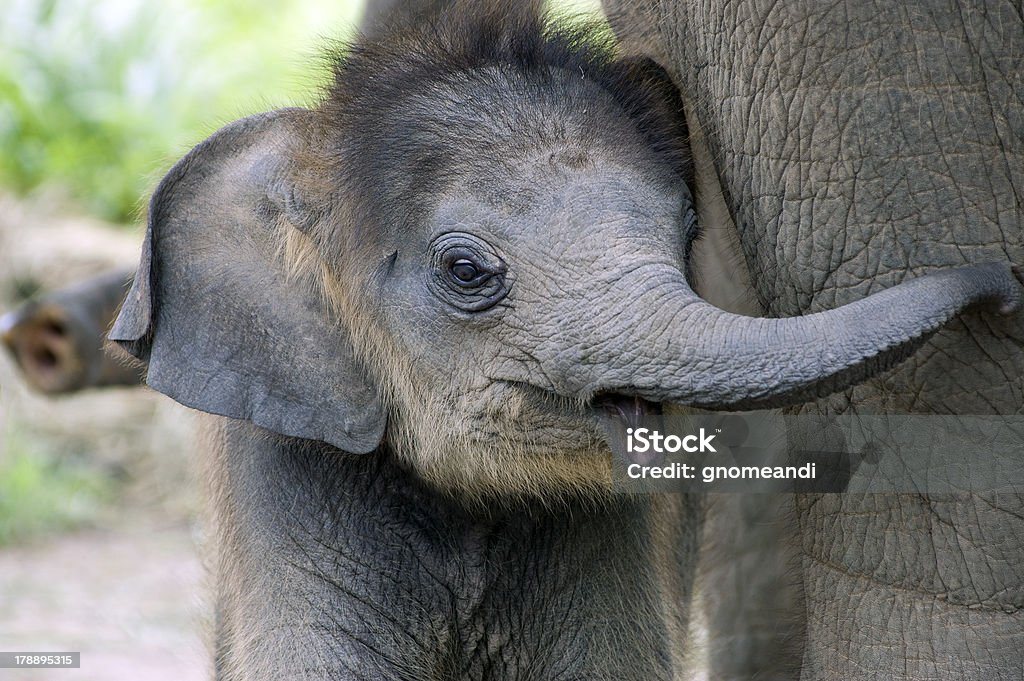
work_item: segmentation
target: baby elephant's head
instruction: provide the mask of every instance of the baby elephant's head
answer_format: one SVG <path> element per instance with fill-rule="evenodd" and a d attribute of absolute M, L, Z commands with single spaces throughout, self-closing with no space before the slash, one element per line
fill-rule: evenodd
<path fill-rule="evenodd" d="M 984 300 L 1011 308 L 1021 291 L 1006 266 L 988 265 L 941 272 L 910 281 L 836 310 L 794 319 L 755 319 L 728 314 L 699 299 L 687 281 L 690 245 L 697 236 L 685 126 L 679 97 L 667 75 L 650 61 L 617 57 L 609 37 L 598 30 L 553 28 L 534 11 L 467 11 L 459 5 L 417 26 L 394 26 L 337 58 L 335 82 L 317 108 L 278 111 L 237 121 L 201 144 L 173 168 L 153 196 L 143 264 L 111 336 L 149 363 L 149 384 L 191 407 L 252 422 L 283 435 L 329 442 L 348 453 L 397 456 L 435 485 L 467 493 L 537 493 L 608 488 L 610 453 L 599 421 L 608 415 L 634 417 L 667 402 L 711 408 L 772 407 L 808 400 L 846 387 L 897 363 L 964 307 Z"/>

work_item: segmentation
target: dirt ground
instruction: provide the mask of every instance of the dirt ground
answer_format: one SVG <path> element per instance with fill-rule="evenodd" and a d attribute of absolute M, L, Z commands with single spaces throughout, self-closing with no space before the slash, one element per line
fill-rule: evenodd
<path fill-rule="evenodd" d="M 160 527 L 152 518 L 129 527 L 88 531 L 0 551 L 0 648 L 6 651 L 81 652 L 80 670 L 0 670 L 0 678 L 18 681 L 198 681 L 206 677 L 206 655 L 201 636 L 206 615 L 202 594 L 202 573 L 188 529 L 181 526 Z"/>
<path fill-rule="evenodd" d="M 206 617 L 201 571 L 194 540 L 196 498 L 189 459 L 192 449 L 192 416 L 187 410 L 145 388 L 102 390 L 54 399 L 35 394 L 21 381 L 10 359 L 0 350 L 0 463 L 12 453 L 4 450 L 8 434 L 15 433 L 18 441 L 80 467 L 86 465 L 115 481 L 116 497 L 96 518 L 70 534 L 46 533 L 0 547 L 0 651 L 81 651 L 81 670 L 0 670 L 0 679 L 34 681 L 70 679 L 104 681 L 190 681 L 205 678 L 206 656 L 201 635 Z M 131 265 L 138 257 L 142 229 L 128 230 L 65 214 L 48 201 L 25 202 L 0 194 L 0 313 L 10 309 L 25 288 L 48 290 L 118 266 Z"/>

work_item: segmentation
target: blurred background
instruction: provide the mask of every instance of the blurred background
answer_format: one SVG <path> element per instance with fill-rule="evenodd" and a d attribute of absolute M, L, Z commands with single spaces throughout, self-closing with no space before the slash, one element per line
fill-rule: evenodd
<path fill-rule="evenodd" d="M 177 158 L 224 123 L 261 110 L 312 103 L 329 70 L 321 56 L 333 42 L 352 36 L 364 0 L 4 0 L 0 20 L 0 316 L 35 297 L 116 267 L 132 269 L 138 256 L 147 195 Z M 144 388 L 102 388 L 58 396 L 41 396 L 24 381 L 9 353 L 0 348 L 0 651 L 82 651 L 82 670 L 0 670 L 0 679 L 196 680 L 208 677 L 203 631 L 210 617 L 197 550 L 203 539 L 198 488 L 192 474 L 192 422 L 188 411 Z M 595 11 L 597 0 L 559 0 L 557 7 L 574 12 Z"/>

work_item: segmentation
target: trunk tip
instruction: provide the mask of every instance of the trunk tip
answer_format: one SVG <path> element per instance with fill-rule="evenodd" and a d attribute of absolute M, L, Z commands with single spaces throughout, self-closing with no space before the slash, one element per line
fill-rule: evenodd
<path fill-rule="evenodd" d="M 1021 309 L 1024 296 L 1024 267 L 1017 265 L 1011 265 L 1010 270 L 1012 277 L 1011 281 L 1000 305 L 998 310 L 1001 315 L 1010 315 Z"/>

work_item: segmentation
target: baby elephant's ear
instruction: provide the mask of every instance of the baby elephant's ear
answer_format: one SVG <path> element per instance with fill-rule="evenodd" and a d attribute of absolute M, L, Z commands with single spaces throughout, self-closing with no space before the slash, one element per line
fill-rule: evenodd
<path fill-rule="evenodd" d="M 328 442 L 348 452 L 366 453 L 379 446 L 386 419 L 376 390 L 353 353 L 349 330 L 330 316 L 318 294 L 288 277 L 280 257 L 281 221 L 300 222 L 304 199 L 292 183 L 294 157 L 309 126 L 309 111 L 287 109 L 247 118 L 225 127 L 190 152 L 163 178 L 150 203 L 148 227 L 138 274 L 109 336 L 133 355 L 148 362 L 148 384 L 185 405 L 206 412 L 245 420 L 283 435 Z"/>

